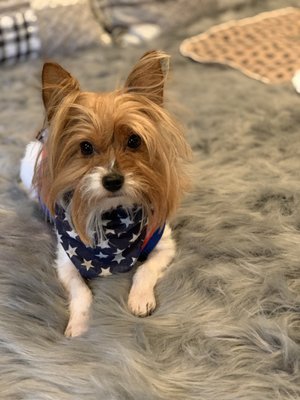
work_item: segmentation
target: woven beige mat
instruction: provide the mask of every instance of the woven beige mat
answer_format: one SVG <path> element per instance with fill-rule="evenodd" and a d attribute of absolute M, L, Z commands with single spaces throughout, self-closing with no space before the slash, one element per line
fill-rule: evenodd
<path fill-rule="evenodd" d="M 289 7 L 282 9 L 263 13 L 253 17 L 244 19 L 237 21 L 232 21 L 213 27 L 204 33 L 187 39 L 181 45 L 180 50 L 183 55 L 191 58 L 196 61 L 203 63 L 218 63 L 225 64 L 242 71 L 245 74 L 255 79 L 268 83 L 279 83 L 291 80 L 296 70 L 300 69 L 300 9 Z"/>

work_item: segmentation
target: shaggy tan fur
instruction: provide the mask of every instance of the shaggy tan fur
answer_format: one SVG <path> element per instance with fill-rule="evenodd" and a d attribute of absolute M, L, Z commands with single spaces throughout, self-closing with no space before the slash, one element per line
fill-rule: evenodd
<path fill-rule="evenodd" d="M 43 150 L 42 163 L 36 167 L 35 180 L 42 199 L 53 215 L 57 201 L 62 201 L 67 192 L 73 192 L 71 216 L 75 229 L 85 243 L 90 243 L 87 221 L 91 208 L 98 208 L 100 199 L 96 197 L 91 198 L 82 190 L 84 177 L 100 166 L 107 167 L 113 160 L 115 169 L 121 173 L 134 177 L 136 191 L 131 194 L 131 202 L 143 205 L 151 228 L 162 226 L 176 210 L 183 194 L 188 186 L 188 176 L 183 165 L 190 155 L 190 150 L 180 126 L 163 106 L 163 90 L 166 78 L 169 57 L 161 52 L 150 52 L 145 54 L 135 66 L 126 81 L 124 88 L 107 93 L 95 93 L 80 91 L 78 81 L 57 64 L 47 63 L 44 67 L 42 76 L 43 82 L 43 97 L 49 124 L 49 137 Z M 126 144 L 131 133 L 136 133 L 142 138 L 142 145 L 137 149 L 129 149 Z M 93 144 L 95 151 L 92 157 L 83 156 L 80 151 L 80 143 L 86 140 Z"/>

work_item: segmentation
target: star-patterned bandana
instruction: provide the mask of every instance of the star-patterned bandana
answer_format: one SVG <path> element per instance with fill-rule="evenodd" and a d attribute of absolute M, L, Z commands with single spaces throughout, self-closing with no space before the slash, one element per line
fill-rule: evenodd
<path fill-rule="evenodd" d="M 94 247 L 90 247 L 85 245 L 71 226 L 69 222 L 64 209 L 60 207 L 56 207 L 56 215 L 54 221 L 60 242 L 65 250 L 70 259 L 83 277 L 87 279 L 91 279 L 100 276 L 130 271 L 138 260 L 144 261 L 159 241 L 165 228 L 158 229 L 152 234 L 150 238 L 146 238 L 147 228 L 146 222 L 141 207 L 135 207 L 129 211 L 120 206 L 102 214 L 102 239 L 98 238 L 96 232 L 94 238 L 96 243 Z"/>

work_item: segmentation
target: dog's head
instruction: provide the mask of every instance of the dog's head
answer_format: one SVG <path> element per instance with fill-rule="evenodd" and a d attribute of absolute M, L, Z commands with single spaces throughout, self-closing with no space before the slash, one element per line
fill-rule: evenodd
<path fill-rule="evenodd" d="M 177 207 L 182 194 L 187 187 L 188 179 L 183 166 L 183 161 L 189 157 L 190 151 L 180 127 L 164 108 L 163 94 L 169 58 L 165 53 L 153 51 L 145 54 L 134 67 L 122 89 L 104 93 L 96 93 L 81 91 L 77 80 L 59 65 L 54 63 L 45 63 L 42 74 L 42 93 L 47 117 L 49 133 L 44 146 L 42 160 L 36 168 L 35 179 L 42 200 L 53 214 L 56 204 L 67 203 L 73 225 L 84 243 L 90 243 L 91 221 L 97 213 L 101 213 L 119 205 L 127 207 L 141 204 L 152 227 L 158 227 L 164 224 Z"/>

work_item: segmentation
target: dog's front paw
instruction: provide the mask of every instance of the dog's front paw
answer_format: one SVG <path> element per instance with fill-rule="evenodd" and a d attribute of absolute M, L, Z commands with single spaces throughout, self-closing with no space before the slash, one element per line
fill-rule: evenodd
<path fill-rule="evenodd" d="M 83 335 L 88 330 L 89 326 L 89 319 L 85 317 L 87 316 L 82 316 L 81 318 L 76 317 L 70 318 L 64 334 L 67 337 L 77 337 Z"/>
<path fill-rule="evenodd" d="M 151 314 L 155 310 L 156 306 L 156 301 L 153 289 L 150 289 L 146 291 L 142 290 L 142 288 L 135 288 L 133 287 L 130 292 L 128 300 L 128 306 L 131 312 L 135 315 L 139 317 L 145 317 Z"/>

